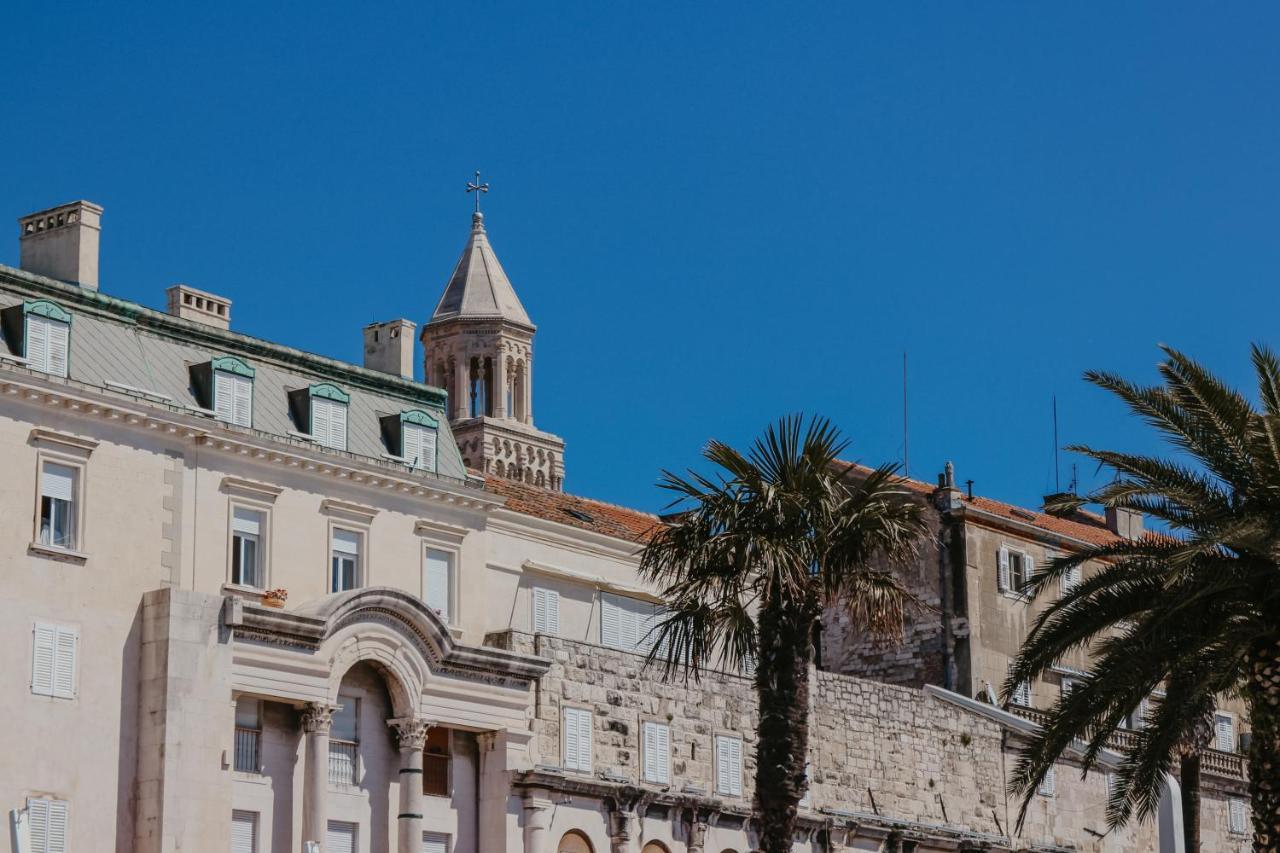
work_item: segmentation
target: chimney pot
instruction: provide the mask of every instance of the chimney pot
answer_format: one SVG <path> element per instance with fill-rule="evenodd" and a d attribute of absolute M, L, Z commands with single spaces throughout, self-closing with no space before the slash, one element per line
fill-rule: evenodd
<path fill-rule="evenodd" d="M 166 290 L 167 296 L 167 311 L 171 315 L 223 329 L 230 329 L 231 307 L 231 300 L 181 284 L 175 284 Z"/>
<path fill-rule="evenodd" d="M 80 200 L 20 217 L 20 267 L 29 272 L 76 284 L 87 289 L 97 290 L 99 286 L 99 254 L 102 207 L 87 201 Z"/>
<path fill-rule="evenodd" d="M 370 324 L 364 328 L 364 364 L 366 368 L 412 380 L 414 376 L 414 349 L 416 324 L 406 319 L 398 319 L 390 321 Z"/>

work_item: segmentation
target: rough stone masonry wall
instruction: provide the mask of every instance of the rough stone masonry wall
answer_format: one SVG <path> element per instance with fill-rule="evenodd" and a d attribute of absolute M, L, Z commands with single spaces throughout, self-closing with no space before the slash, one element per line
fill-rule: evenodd
<path fill-rule="evenodd" d="M 866 814 L 929 825 L 942 832 L 960 830 L 1008 836 L 1017 806 L 1004 797 L 1006 774 L 1015 758 L 1005 745 L 1004 731 L 996 722 L 918 690 L 820 671 L 815 674 L 810 750 L 812 787 L 808 807 L 813 812 Z M 593 710 L 593 776 L 643 786 L 640 762 L 640 724 L 648 718 L 671 725 L 671 791 L 714 795 L 713 738 L 718 733 L 740 734 L 744 741 L 744 799 L 725 806 L 748 809 L 753 788 L 756 701 L 751 680 L 735 675 L 705 672 L 701 683 L 665 682 L 657 672 L 645 671 L 640 656 L 555 637 L 508 632 L 490 637 L 490 642 L 550 659 L 553 665 L 538 685 L 533 725 L 537 763 L 557 767 L 560 762 L 562 709 L 569 705 Z M 1156 850 L 1154 829 L 1149 823 L 1099 840 L 1084 828 L 1101 829 L 1105 782 L 1098 774 L 1081 781 L 1077 769 L 1064 766 L 1058 771 L 1056 795 L 1037 799 L 1016 845 L 1073 845 L 1080 849 L 1124 853 Z"/>

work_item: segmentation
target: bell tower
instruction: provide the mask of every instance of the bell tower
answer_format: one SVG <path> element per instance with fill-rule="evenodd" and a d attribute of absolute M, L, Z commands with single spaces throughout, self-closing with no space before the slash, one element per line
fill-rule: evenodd
<path fill-rule="evenodd" d="M 470 236 L 433 314 L 422 330 L 425 381 L 449 392 L 449 419 L 466 464 L 472 469 L 527 484 L 562 491 L 564 440 L 534 427 L 532 369 L 533 339 L 536 331 L 489 242 L 479 204 L 480 194 L 489 189 L 478 180 L 467 187 L 477 195 Z"/>

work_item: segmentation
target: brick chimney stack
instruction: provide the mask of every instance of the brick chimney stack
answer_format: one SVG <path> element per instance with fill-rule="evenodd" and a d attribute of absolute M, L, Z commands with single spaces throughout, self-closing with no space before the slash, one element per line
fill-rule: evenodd
<path fill-rule="evenodd" d="M 99 256 L 101 207 L 88 201 L 80 200 L 28 215 L 20 218 L 20 266 L 23 270 L 59 280 L 77 284 L 88 289 L 97 290 L 99 285 Z"/>
<path fill-rule="evenodd" d="M 391 321 L 370 324 L 364 328 L 364 367 L 410 380 L 414 379 L 414 353 L 416 324 L 406 319 L 397 319 Z"/>

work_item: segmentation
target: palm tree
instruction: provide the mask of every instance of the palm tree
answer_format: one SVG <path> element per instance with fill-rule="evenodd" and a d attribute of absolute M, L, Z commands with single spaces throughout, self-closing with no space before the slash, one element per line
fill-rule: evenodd
<path fill-rule="evenodd" d="M 719 469 L 714 475 L 663 473 L 660 485 L 676 496 L 670 508 L 679 510 L 658 529 L 642 555 L 640 574 L 660 589 L 671 610 L 657 628 L 650 660 L 661 659 L 668 677 L 680 671 L 695 678 L 715 657 L 725 669 L 736 670 L 753 659 L 760 714 L 756 752 L 756 801 L 762 827 L 760 846 L 765 853 L 791 851 L 798 804 L 806 788 L 810 664 L 814 656 L 812 634 L 827 604 L 841 603 L 869 630 L 882 635 L 900 635 L 904 608 L 912 599 L 892 573 L 892 567 L 911 558 L 923 529 L 918 505 L 909 499 L 891 465 L 854 479 L 846 477 L 854 467 L 837 459 L 847 446 L 828 421 L 791 416 L 768 428 L 745 455 L 715 440 L 704 449 L 704 458 Z"/>
<path fill-rule="evenodd" d="M 1059 500 L 1053 509 L 1077 508 L 1088 501 L 1148 515 L 1166 530 L 1089 548 L 1054 561 L 1029 584 L 1031 595 L 1044 595 L 1065 572 L 1089 562 L 1103 567 L 1050 605 L 1040 614 L 1021 649 L 1004 690 L 1043 673 L 1069 651 L 1090 649 L 1095 663 L 1091 675 L 1052 709 L 1042 730 L 1023 752 L 1011 787 L 1024 795 L 1023 814 L 1041 778 L 1075 739 L 1083 739 L 1085 767 L 1092 767 L 1108 738 L 1159 684 L 1166 690 L 1125 754 L 1107 810 L 1112 827 L 1136 815 L 1149 818 L 1158 807 L 1164 777 L 1203 733 L 1205 713 L 1223 693 L 1243 696 L 1253 728 L 1248 763 L 1255 851 L 1280 847 L 1280 362 L 1268 349 L 1255 345 L 1251 351 L 1259 398 L 1256 406 L 1185 355 L 1165 346 L 1160 385 L 1145 387 L 1106 373 L 1087 372 L 1086 379 L 1112 393 L 1155 429 L 1174 452 L 1169 458 L 1072 447 L 1116 472 L 1116 480 L 1086 497 Z"/>

